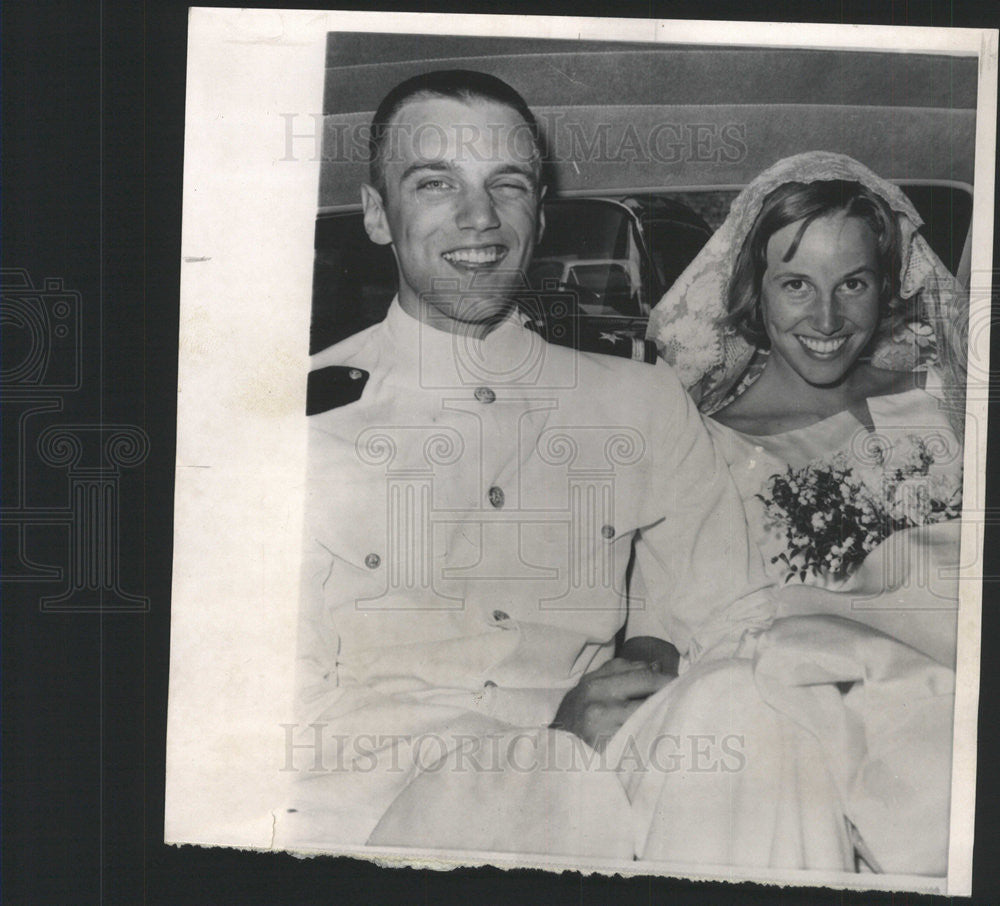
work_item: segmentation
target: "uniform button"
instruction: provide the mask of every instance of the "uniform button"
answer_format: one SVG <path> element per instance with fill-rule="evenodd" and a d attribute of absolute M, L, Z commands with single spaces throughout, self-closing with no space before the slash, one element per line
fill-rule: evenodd
<path fill-rule="evenodd" d="M 497 486 L 492 486 L 488 492 L 488 498 L 490 503 L 493 507 L 498 509 L 503 507 L 505 500 L 505 496 L 503 490 Z"/>
<path fill-rule="evenodd" d="M 495 392 L 488 387 L 480 387 L 475 390 L 474 395 L 477 400 L 482 403 L 487 404 L 494 402 L 496 398 Z"/>
<path fill-rule="evenodd" d="M 490 680 L 488 680 L 484 682 L 484 688 L 493 688 L 497 687 L 497 685 L 494 681 Z"/>
<path fill-rule="evenodd" d="M 606 539 L 612 539 L 615 535 L 615 528 L 609 524 L 605 524 L 601 529 L 601 535 Z"/>
<path fill-rule="evenodd" d="M 378 568 L 381 562 L 380 556 L 376 553 L 370 553 L 365 558 L 365 565 L 370 569 L 374 569 Z"/>
<path fill-rule="evenodd" d="M 506 621 L 510 619 L 509 615 L 505 612 L 501 610 L 495 610 L 492 615 L 494 620 L 498 622 Z"/>
<path fill-rule="evenodd" d="M 348 373 L 349 378 L 353 380 L 359 380 L 363 375 L 363 371 L 356 369 L 350 369 Z"/>

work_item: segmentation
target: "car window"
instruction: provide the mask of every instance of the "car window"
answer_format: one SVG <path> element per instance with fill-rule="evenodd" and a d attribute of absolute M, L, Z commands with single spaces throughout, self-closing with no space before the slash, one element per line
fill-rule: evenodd
<path fill-rule="evenodd" d="M 647 289 L 644 285 L 640 243 L 635 231 L 634 217 L 628 208 L 615 201 L 591 199 L 567 199 L 547 203 L 545 207 L 546 227 L 528 271 L 528 280 L 532 288 L 538 290 L 570 289 L 575 291 L 581 311 L 590 316 L 613 315 L 641 317 L 648 313 Z"/>
<path fill-rule="evenodd" d="M 961 186 L 908 184 L 901 187 L 925 222 L 921 232 L 952 275 L 957 270 L 971 222 L 972 198 L 969 190 Z M 703 218 L 713 232 L 721 226 L 739 190 L 731 189 L 671 193 L 669 197 L 685 204 Z"/>
<path fill-rule="evenodd" d="M 360 211 L 320 215 L 316 226 L 312 318 L 310 336 L 310 352 L 314 353 L 383 319 L 397 288 L 395 259 L 389 246 L 377 245 L 369 240 L 363 226 L 362 215 Z"/>
<path fill-rule="evenodd" d="M 670 287 L 705 244 L 710 235 L 708 231 L 671 220 L 664 220 L 653 217 L 643 217 L 641 222 L 658 288 L 664 291 Z M 652 304 L 655 305 L 658 299 L 654 299 Z"/>
<path fill-rule="evenodd" d="M 535 253 L 535 260 L 552 258 L 565 259 L 589 259 L 622 257 L 627 251 L 629 216 L 628 209 L 614 202 L 587 198 L 552 201 L 545 205 L 546 226 Z"/>
<path fill-rule="evenodd" d="M 969 191 L 960 187 L 933 185 L 903 185 L 903 189 L 925 222 L 920 230 L 950 273 L 955 274 L 958 269 L 971 221 L 972 211 L 972 197 Z"/>

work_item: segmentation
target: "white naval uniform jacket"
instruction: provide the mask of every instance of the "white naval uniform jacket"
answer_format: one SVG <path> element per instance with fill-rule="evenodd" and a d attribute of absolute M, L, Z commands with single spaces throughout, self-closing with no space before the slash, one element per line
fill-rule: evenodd
<path fill-rule="evenodd" d="M 512 317 L 481 342 L 440 331 L 409 317 L 395 301 L 384 321 L 318 354 L 312 366 L 345 366 L 364 386 L 359 400 L 310 416 L 306 556 L 299 664 L 301 717 L 355 734 L 421 733 L 446 727 L 543 726 L 552 721 L 563 695 L 587 672 L 613 657 L 615 635 L 628 618 L 627 634 L 665 637 L 692 660 L 709 647 L 728 656 L 748 629 L 766 626 L 773 611 L 756 550 L 749 544 L 740 499 L 691 401 L 669 367 L 581 353 L 546 343 Z M 637 569 L 626 598 L 626 570 L 637 531 Z"/>

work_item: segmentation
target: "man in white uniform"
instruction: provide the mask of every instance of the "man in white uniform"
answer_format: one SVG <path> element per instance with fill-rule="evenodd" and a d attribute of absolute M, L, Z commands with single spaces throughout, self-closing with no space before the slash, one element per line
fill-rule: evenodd
<path fill-rule="evenodd" d="M 731 848 L 729 834 L 755 839 L 731 814 L 718 819 L 727 839 L 688 852 L 688 827 L 663 846 L 661 789 L 693 770 L 694 803 L 715 795 L 725 813 L 738 780 L 768 774 L 766 797 L 776 802 L 781 775 L 741 737 L 742 720 L 761 726 L 747 663 L 732 659 L 744 640 L 769 624 L 773 608 L 746 535 L 742 505 L 693 405 L 670 369 L 551 346 L 523 327 L 511 294 L 519 288 L 543 226 L 540 144 L 535 120 L 519 95 L 503 82 L 479 73 L 452 71 L 423 75 L 394 88 L 374 117 L 371 185 L 362 186 L 365 229 L 374 242 L 393 246 L 400 287 L 384 321 L 316 355 L 310 382 L 311 435 L 301 644 L 301 724 L 288 732 L 286 768 L 296 773 L 296 801 L 283 820 L 285 846 L 331 851 L 369 843 L 624 858 L 658 856 L 767 863 L 775 854 L 767 839 L 754 842 L 763 854 Z M 656 711 L 656 731 L 670 730 L 655 783 L 634 762 L 624 774 L 594 759 L 629 756 L 630 740 L 652 738 L 644 713 Z M 699 714 L 701 697 L 722 695 L 732 719 L 694 727 L 701 740 L 683 740 L 663 714 Z M 681 651 L 683 677 L 676 677 L 664 639 Z M 830 816 L 833 847 L 840 853 L 844 827 Z M 616 636 L 625 625 L 628 640 L 615 659 Z M 711 794 L 699 787 L 705 774 L 716 776 Z M 703 682 L 689 665 L 702 660 Z M 629 717 L 633 735 L 618 732 Z M 634 544 L 636 569 L 627 579 Z"/>

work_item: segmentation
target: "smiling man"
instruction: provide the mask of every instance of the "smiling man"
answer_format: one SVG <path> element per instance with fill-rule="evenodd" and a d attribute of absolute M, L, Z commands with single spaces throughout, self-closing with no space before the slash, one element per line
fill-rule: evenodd
<path fill-rule="evenodd" d="M 447 96 L 422 92 L 411 95 L 406 83 L 388 96 L 374 118 L 372 184 L 361 187 L 365 227 L 373 242 L 392 245 L 399 273 L 398 306 L 410 316 L 442 330 L 482 339 L 510 313 L 512 291 L 519 288 L 543 225 L 540 151 L 535 120 L 515 95 L 491 86 L 503 101 L 482 94 L 470 104 L 471 95 Z M 441 286 L 450 290 L 447 295 L 434 294 Z"/>
<path fill-rule="evenodd" d="M 523 327 L 514 298 L 543 226 L 542 151 L 536 122 L 521 97 L 507 84 L 482 73 L 443 70 L 416 77 L 392 90 L 374 115 L 370 183 L 362 188 L 365 226 L 373 242 L 392 245 L 400 289 L 384 321 L 316 355 L 309 382 L 310 444 L 300 649 L 299 725 L 285 728 L 284 768 L 295 780 L 294 806 L 284 812 L 278 837 L 287 848 L 335 851 L 367 844 L 630 859 L 645 856 L 747 864 L 794 864 L 795 856 L 766 830 L 798 828 L 800 808 L 793 791 L 809 780 L 823 818 L 808 834 L 817 867 L 837 867 L 851 853 L 823 759 L 756 696 L 748 662 L 736 657 L 744 640 L 769 624 L 773 610 L 737 493 L 692 404 L 670 369 L 553 346 Z M 701 816 L 704 834 L 694 836 L 670 818 L 672 808 Z M 804 764 L 772 742 L 793 738 Z M 677 679 L 677 650 L 689 669 Z"/>

